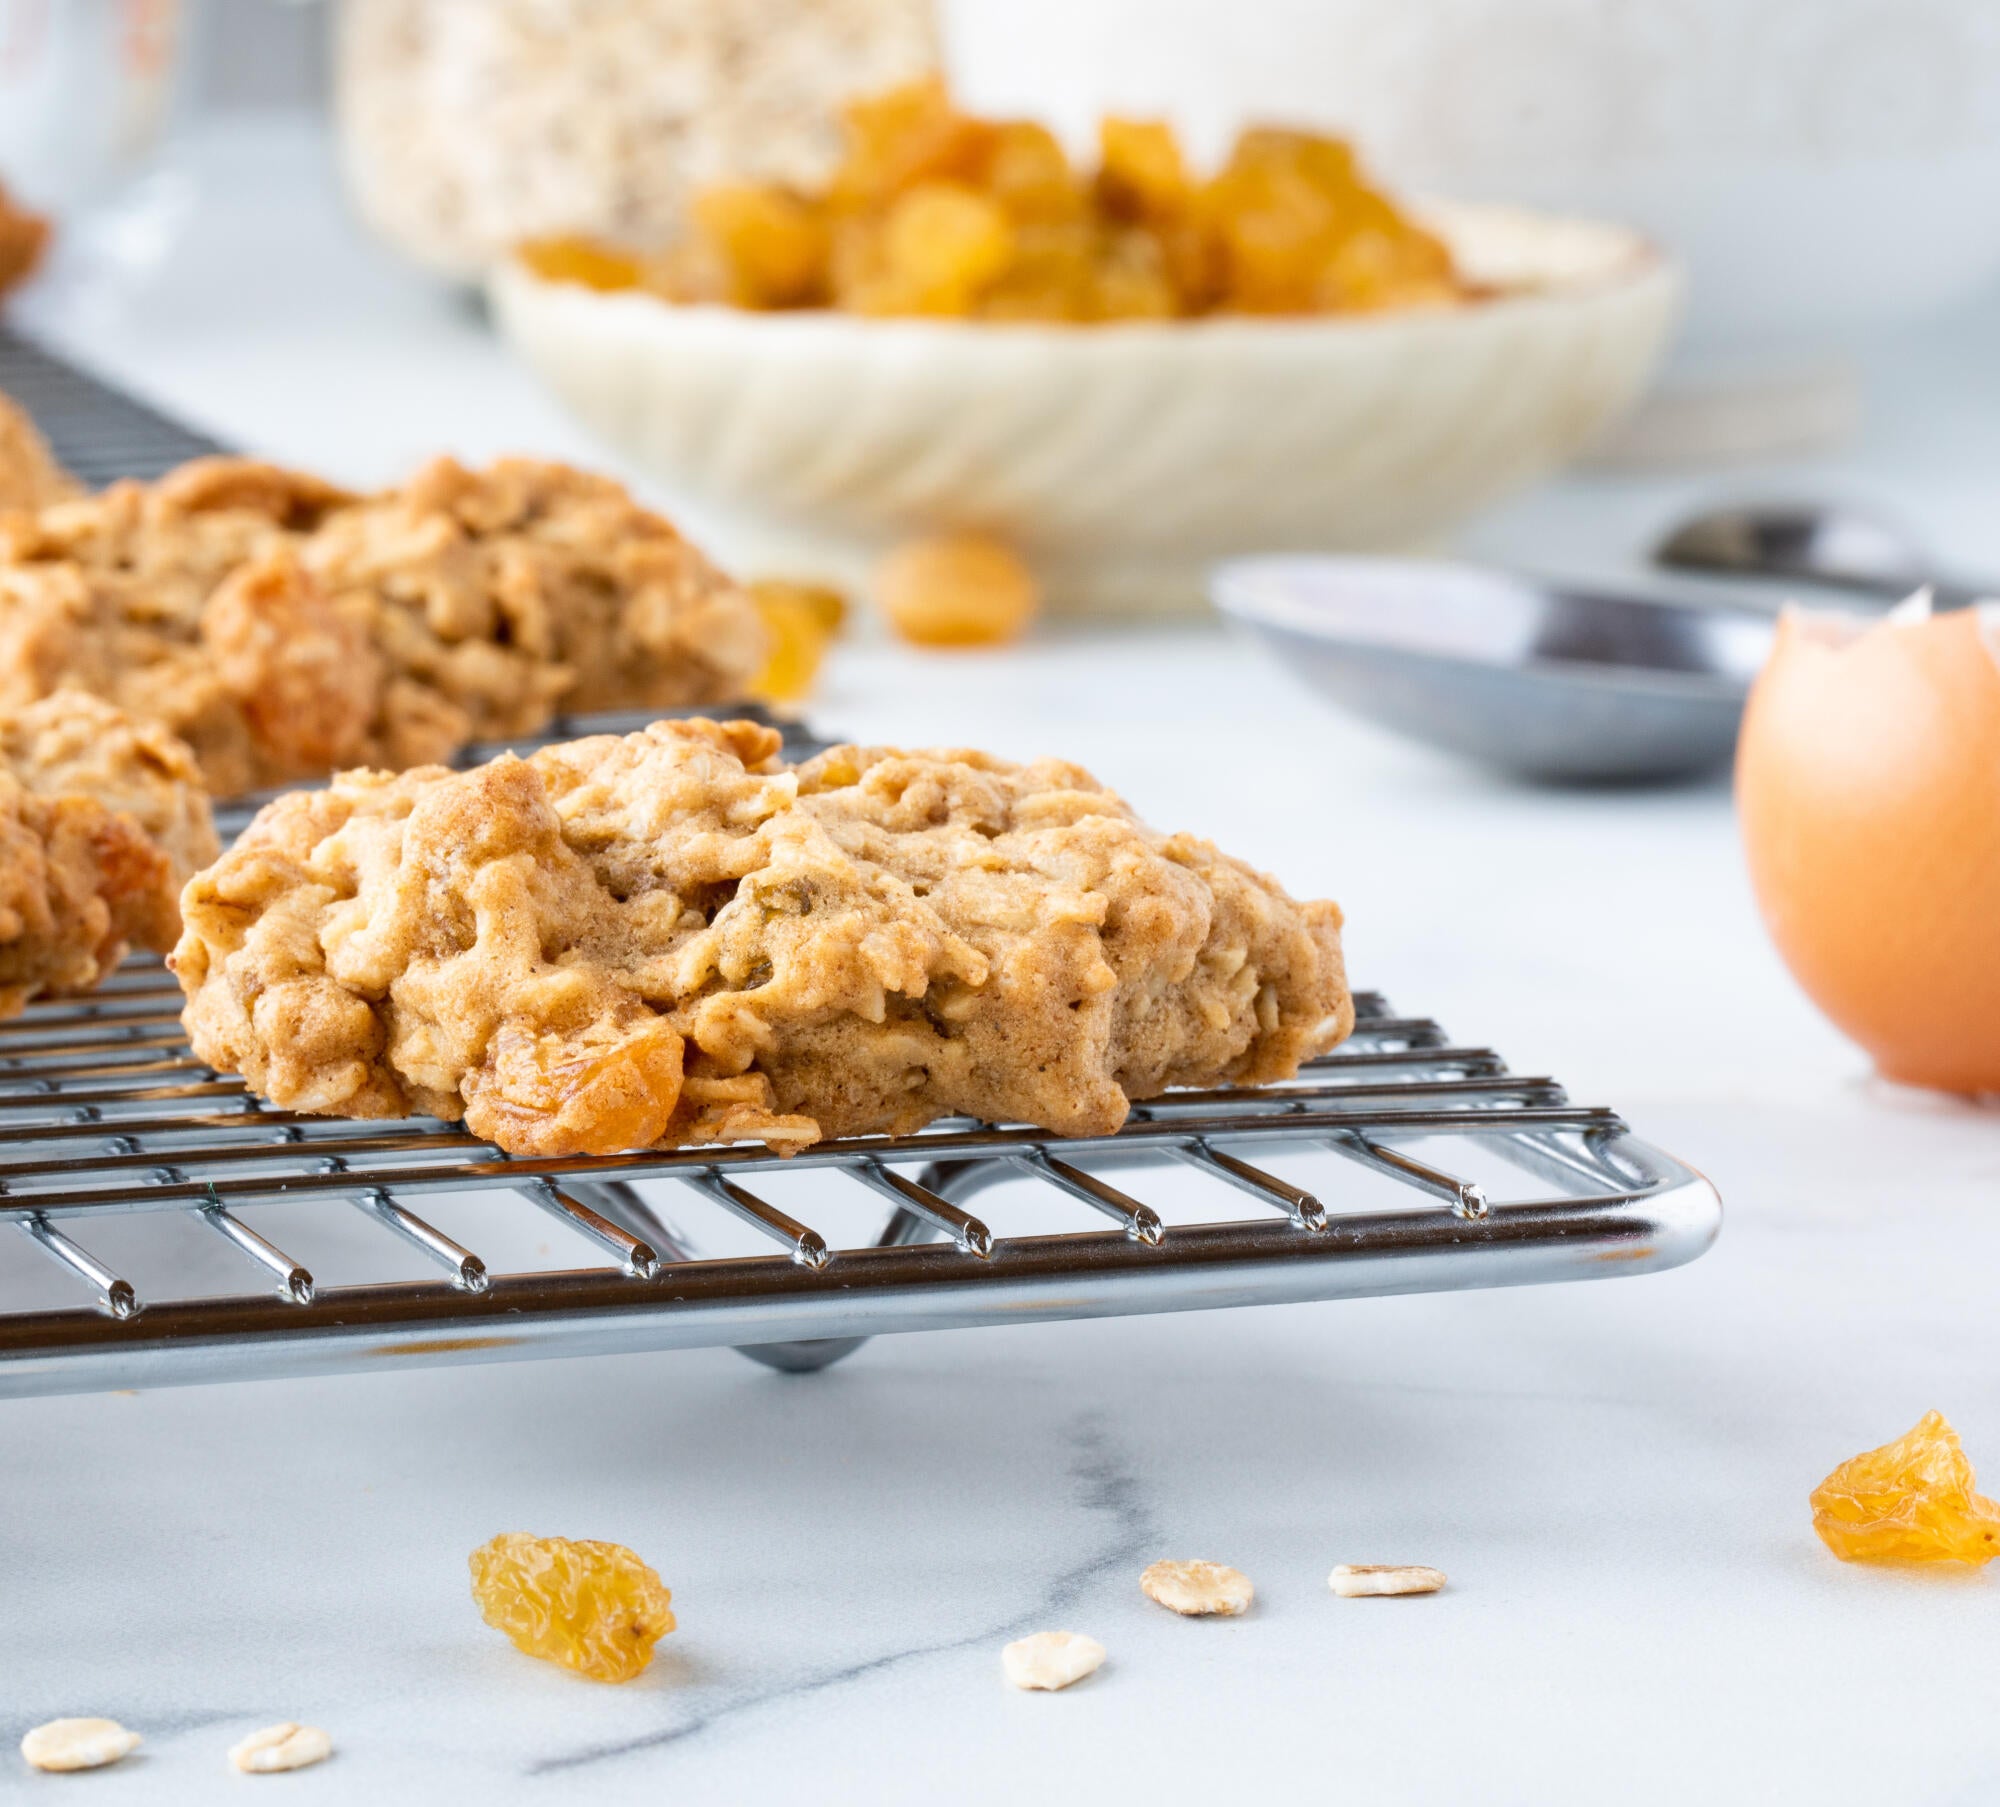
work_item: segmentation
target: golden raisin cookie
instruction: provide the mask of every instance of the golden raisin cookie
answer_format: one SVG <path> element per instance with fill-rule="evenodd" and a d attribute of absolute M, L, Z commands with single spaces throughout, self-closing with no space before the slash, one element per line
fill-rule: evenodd
<path fill-rule="evenodd" d="M 0 510 L 38 508 L 76 494 L 78 485 L 58 463 L 30 417 L 5 394 L 0 394 Z"/>
<path fill-rule="evenodd" d="M 135 945 L 165 954 L 179 933 L 178 896 L 188 876 L 217 857 L 218 845 L 195 763 L 187 748 L 154 723 L 135 723 L 98 698 L 69 690 L 17 711 L 0 711 L 0 1017 L 11 1016 L 37 996 L 88 991 Z"/>
<path fill-rule="evenodd" d="M 1193 836 L 1156 834 L 1080 768 L 1054 760 L 1019 766 L 978 752 L 837 748 L 796 766 L 779 763 L 777 735 L 758 725 L 691 720 L 569 743 L 467 772 L 354 773 L 268 805 L 229 854 L 190 885 L 175 966 L 189 1000 L 184 1018 L 197 1054 L 287 1109 L 359 1117 L 435 1114 L 521 1155 L 566 1155 L 739 1138 L 791 1149 L 827 1136 L 908 1132 L 945 1113 L 1033 1123 L 1067 1135 L 1114 1131 L 1136 1100 L 1178 1085 L 1277 1081 L 1348 1033 L 1353 1019 L 1334 904 L 1295 902 L 1273 881 Z"/>
<path fill-rule="evenodd" d="M 94 497 L 0 519 L 0 704 L 24 702 L 71 685 L 164 723 L 193 747 L 211 791 L 224 797 L 364 764 L 395 770 L 450 758 L 470 740 L 537 732 L 560 708 L 669 707 L 741 695 L 763 665 L 768 638 L 756 607 L 662 519 L 639 507 L 617 484 L 556 465 L 508 459 L 479 472 L 439 459 L 403 488 L 363 499 L 298 473 L 246 459 L 199 459 L 153 484 L 121 483 Z"/>

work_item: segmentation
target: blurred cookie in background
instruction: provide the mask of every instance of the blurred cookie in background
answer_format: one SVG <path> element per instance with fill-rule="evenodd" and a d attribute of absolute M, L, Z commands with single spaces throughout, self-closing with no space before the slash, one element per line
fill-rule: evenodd
<path fill-rule="evenodd" d="M 79 485 L 60 465 L 34 422 L 20 406 L 0 392 L 0 509 L 41 507 L 79 494 Z"/>
<path fill-rule="evenodd" d="M 52 232 L 48 221 L 24 208 L 11 196 L 4 183 L 0 183 L 0 296 L 27 278 L 39 264 L 46 250 Z"/>

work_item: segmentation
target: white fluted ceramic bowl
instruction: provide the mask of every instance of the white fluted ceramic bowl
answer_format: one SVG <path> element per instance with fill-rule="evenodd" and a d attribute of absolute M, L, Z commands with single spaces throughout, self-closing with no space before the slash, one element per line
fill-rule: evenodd
<path fill-rule="evenodd" d="M 1620 228 L 1492 209 L 1448 208 L 1435 215 L 1468 272 L 1519 291 L 1457 309 L 1367 316 L 1066 327 L 861 318 L 829 312 L 756 314 L 546 281 L 513 264 L 496 271 L 490 290 L 500 330 L 587 426 L 697 509 L 714 552 L 740 569 L 809 571 L 851 581 L 890 542 L 948 527 L 989 531 L 1018 547 L 1040 571 L 1055 612 L 1129 615 L 1202 609 L 1205 571 L 1218 558 L 1255 550 L 1399 550 L 1436 545 L 1462 518 L 1559 467 L 1636 399 L 1659 360 L 1677 309 L 1678 274 L 1648 242 Z"/>

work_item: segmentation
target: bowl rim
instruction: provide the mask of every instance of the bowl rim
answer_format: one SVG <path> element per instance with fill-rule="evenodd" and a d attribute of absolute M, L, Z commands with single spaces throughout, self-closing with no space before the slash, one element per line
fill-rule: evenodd
<path fill-rule="evenodd" d="M 987 344 L 1038 348 L 1194 344 L 1334 342 L 1393 333 L 1459 331 L 1470 323 L 1565 308 L 1665 282 L 1680 287 L 1682 267 L 1662 245 L 1633 226 L 1580 216 L 1548 213 L 1500 204 L 1425 201 L 1417 211 L 1436 221 L 1488 222 L 1548 234 L 1586 232 L 1603 237 L 1607 247 L 1602 268 L 1519 285 L 1448 307 L 1423 306 L 1312 315 L 1209 314 L 1190 319 L 1081 322 L 858 315 L 829 307 L 758 311 L 715 302 L 683 303 L 641 288 L 609 290 L 534 272 L 514 250 L 492 265 L 486 281 L 495 297 L 518 291 L 569 297 L 565 305 L 600 307 L 639 319 L 774 341 L 885 341 L 896 338 L 940 344 Z"/>

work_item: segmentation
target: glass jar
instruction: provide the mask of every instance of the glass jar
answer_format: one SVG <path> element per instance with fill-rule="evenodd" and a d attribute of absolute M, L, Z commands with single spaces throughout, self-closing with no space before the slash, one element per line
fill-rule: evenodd
<path fill-rule="evenodd" d="M 673 239 L 693 188 L 729 176 L 813 182 L 837 155 L 836 111 L 842 100 L 922 74 L 937 62 L 932 0 L 343 0 L 336 43 L 337 103 L 346 180 L 361 215 L 376 231 L 417 261 L 454 276 L 471 277 L 522 238 L 577 232 L 650 247 Z"/>
<path fill-rule="evenodd" d="M 0 0 L 0 174 L 21 198 L 40 209 L 61 213 L 95 202 L 135 173 L 153 149 L 165 126 L 183 34 L 180 0 Z"/>

